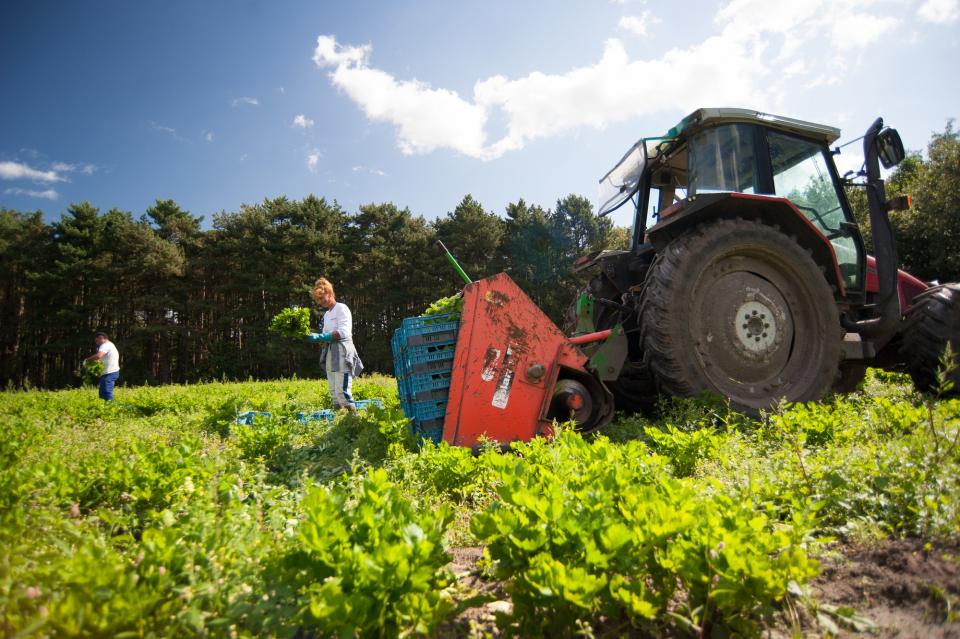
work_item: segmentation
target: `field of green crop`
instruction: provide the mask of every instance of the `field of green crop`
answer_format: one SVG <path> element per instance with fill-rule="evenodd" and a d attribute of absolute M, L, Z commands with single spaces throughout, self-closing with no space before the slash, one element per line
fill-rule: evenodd
<path fill-rule="evenodd" d="M 903 378 L 871 372 L 861 392 L 817 404 L 787 407 L 752 421 L 711 400 L 664 402 L 654 417 L 623 416 L 600 433 L 583 436 L 561 426 L 555 440 L 516 444 L 506 453 L 491 444 L 478 455 L 444 445 L 418 447 L 409 434 L 391 377 L 360 378 L 354 387 L 357 399 L 382 397 L 387 407 L 305 426 L 294 418 L 298 410 L 329 407 L 325 383 L 307 380 L 118 389 L 112 405 L 97 400 L 95 389 L 0 394 L 0 632 L 4 637 L 49 636 L 480 636 L 494 634 L 529 636 L 750 636 L 771 628 L 794 635 L 844 632 L 868 624 L 855 608 L 820 604 L 810 586 L 837 545 L 909 538 L 928 548 L 956 548 L 960 535 L 960 401 L 919 396 Z M 938 623 L 955 624 L 958 591 L 938 588 Z M 469 581 L 451 560 L 456 550 L 483 548 Z M 269 410 L 274 418 L 241 427 L 234 419 L 241 410 Z M 495 611 L 495 622 L 479 623 L 478 610 Z"/>

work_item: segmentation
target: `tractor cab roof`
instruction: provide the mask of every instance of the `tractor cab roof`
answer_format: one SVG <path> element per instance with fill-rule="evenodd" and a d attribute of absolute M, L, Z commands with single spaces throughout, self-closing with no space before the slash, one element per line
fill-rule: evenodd
<path fill-rule="evenodd" d="M 600 193 L 598 215 L 605 215 L 620 207 L 637 191 L 641 175 L 648 167 L 660 162 L 667 156 L 674 153 L 698 131 L 724 124 L 755 124 L 829 145 L 839 138 L 841 131 L 837 128 L 787 117 L 774 115 L 748 109 L 734 108 L 702 108 L 693 112 L 661 136 L 640 139 L 630 148 L 617 165 L 600 180 Z"/>
<path fill-rule="evenodd" d="M 758 124 L 765 127 L 793 134 L 819 142 L 830 144 L 840 136 L 841 131 L 837 128 L 787 117 L 769 114 L 753 110 L 736 108 L 701 108 L 688 115 L 669 131 L 666 136 L 670 138 L 687 138 L 699 130 L 720 124 L 735 123 Z"/>

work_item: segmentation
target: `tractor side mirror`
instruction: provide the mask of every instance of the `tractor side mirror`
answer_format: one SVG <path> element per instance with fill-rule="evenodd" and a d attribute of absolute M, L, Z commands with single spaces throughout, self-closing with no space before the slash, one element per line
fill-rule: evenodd
<path fill-rule="evenodd" d="M 905 157 L 905 153 L 902 141 L 896 129 L 886 128 L 878 134 L 876 141 L 879 159 L 884 168 L 888 169 L 899 164 Z"/>

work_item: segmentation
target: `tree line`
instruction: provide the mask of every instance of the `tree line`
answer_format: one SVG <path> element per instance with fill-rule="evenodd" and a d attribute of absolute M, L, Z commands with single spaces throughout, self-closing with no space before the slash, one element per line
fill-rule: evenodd
<path fill-rule="evenodd" d="M 606 218 L 597 218 L 588 199 L 571 194 L 547 210 L 520 200 L 507 206 L 504 217 L 487 210 L 468 194 L 451 213 L 430 222 L 390 203 L 364 205 L 349 213 L 337 203 L 313 195 L 297 201 L 282 197 L 214 215 L 211 228 L 172 200 L 159 200 L 140 217 L 115 209 L 102 212 L 85 202 L 69 206 L 58 222 L 46 223 L 41 212 L 0 211 L 0 353 L 0 381 L 4 386 L 57 388 L 75 384 L 82 358 L 93 350 L 92 333 L 102 329 L 117 343 L 122 355 L 122 380 L 129 384 L 164 384 L 216 379 L 266 379 L 284 376 L 320 376 L 321 368 L 317 346 L 279 337 L 266 330 L 271 318 L 283 308 L 295 305 L 314 307 L 314 323 L 320 317 L 307 292 L 321 274 L 335 283 L 338 299 L 352 308 L 355 339 L 368 371 L 392 372 L 390 337 L 403 318 L 420 314 L 430 303 L 464 286 L 435 243 L 441 239 L 474 279 L 506 270 L 554 320 L 560 320 L 581 282 L 569 269 L 578 255 L 605 247 L 627 248 L 629 234 Z"/>
<path fill-rule="evenodd" d="M 912 201 L 910 209 L 889 213 L 897 240 L 898 255 L 901 268 L 926 281 L 960 282 L 960 134 L 955 130 L 953 121 L 949 121 L 942 132 L 933 133 L 927 147 L 926 160 L 919 152 L 911 152 L 886 180 L 887 195 L 909 194 Z M 872 243 L 865 194 L 861 189 L 848 190 L 849 197 L 869 250 Z"/>
<path fill-rule="evenodd" d="M 316 346 L 282 339 L 266 331 L 270 319 L 285 306 L 312 305 L 307 293 L 316 277 L 323 275 L 335 283 L 339 298 L 353 310 L 355 339 L 368 370 L 391 372 L 390 336 L 403 318 L 420 314 L 430 303 L 459 289 L 463 284 L 434 243 L 439 239 L 450 249 L 475 279 L 505 270 L 558 325 L 586 275 L 574 275 L 570 268 L 576 257 L 593 250 L 628 247 L 630 232 L 596 216 L 588 199 L 570 194 L 548 210 L 519 199 L 498 216 L 467 195 L 452 212 L 431 222 L 391 203 L 369 204 L 347 213 L 337 202 L 311 196 L 298 201 L 281 197 L 214 215 L 211 228 L 171 200 L 159 200 L 140 217 L 115 209 L 102 213 L 88 203 L 72 204 L 56 223 L 46 223 L 41 212 L 0 211 L 0 385 L 56 388 L 75 384 L 81 359 L 92 351 L 94 330 L 108 331 L 122 352 L 123 381 L 134 384 L 321 375 Z M 960 137 L 950 121 L 942 132 L 932 134 L 925 157 L 914 152 L 887 178 L 888 196 L 908 192 L 914 201 L 911 209 L 891 213 L 902 268 L 927 281 L 960 282 Z M 864 191 L 848 186 L 847 193 L 868 246 L 871 238 Z"/>

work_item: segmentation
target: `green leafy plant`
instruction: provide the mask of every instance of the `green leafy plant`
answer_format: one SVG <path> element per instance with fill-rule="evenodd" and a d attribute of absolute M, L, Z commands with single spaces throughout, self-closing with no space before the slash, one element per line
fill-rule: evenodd
<path fill-rule="evenodd" d="M 308 490 L 303 503 L 304 520 L 299 527 L 298 536 L 302 549 L 293 554 L 291 563 L 304 569 L 309 604 L 304 611 L 306 618 L 324 634 L 378 636 L 430 635 L 456 609 L 447 588 L 454 582 L 443 538 L 450 521 L 448 508 L 418 513 L 389 480 L 385 471 L 379 469 L 354 478 L 346 487 L 318 488 Z"/>
<path fill-rule="evenodd" d="M 464 301 L 462 293 L 458 293 L 452 296 L 442 298 L 434 302 L 424 311 L 423 315 L 430 316 L 428 315 L 449 314 L 458 319 L 462 313 Z"/>
<path fill-rule="evenodd" d="M 305 307 L 292 307 L 284 309 L 271 319 L 268 329 L 273 332 L 285 337 L 301 339 L 309 335 L 311 331 L 310 326 L 310 309 Z"/>
<path fill-rule="evenodd" d="M 684 432 L 668 424 L 665 431 L 655 427 L 646 427 L 645 432 L 648 438 L 652 441 L 654 450 L 670 459 L 675 475 L 679 477 L 686 477 L 693 474 L 699 460 L 716 456 L 726 438 L 724 435 L 717 434 L 712 428 L 706 428 L 694 431 Z"/>
<path fill-rule="evenodd" d="M 261 459 L 269 462 L 288 441 L 291 431 L 291 425 L 288 419 L 280 418 L 263 418 L 257 414 L 252 425 L 235 425 L 231 427 L 231 435 L 239 449 L 243 458 L 250 460 Z"/>
<path fill-rule="evenodd" d="M 916 394 L 901 377 L 869 371 L 863 392 L 826 403 L 784 406 L 761 421 L 742 420 L 717 401 L 689 400 L 669 406 L 675 412 L 655 421 L 632 416 L 585 438 L 561 424 L 554 439 L 517 443 L 506 454 L 493 442 L 478 454 L 444 444 L 414 447 L 391 377 L 367 376 L 356 386 L 357 397 L 382 397 L 387 408 L 338 414 L 332 422 L 298 423 L 293 414 L 330 405 L 324 382 L 299 380 L 130 388 L 122 402 L 104 403 L 88 390 L 0 393 L 0 601 L 0 628 L 31 636 L 217 636 L 362 635 L 428 634 L 472 598 L 453 587 L 443 543 L 487 547 L 483 574 L 497 577 L 512 600 L 512 610 L 499 613 L 502 629 L 515 634 L 645 634 L 744 635 L 778 629 L 772 611 L 799 603 L 788 591 L 815 573 L 816 538 L 908 536 L 955 545 L 960 522 L 960 401 Z M 857 627 L 855 610 L 817 606 L 804 623 Z M 243 427 L 234 423 L 238 409 L 271 412 L 274 420 Z M 408 571 L 409 580 L 383 576 L 387 570 Z"/>
<path fill-rule="evenodd" d="M 765 516 L 763 507 L 737 492 L 705 494 L 689 481 L 675 479 L 666 472 L 664 458 L 644 452 L 640 443 L 617 446 L 602 437 L 588 444 L 577 433 L 562 429 L 552 445 L 539 441 L 513 446 L 520 457 L 499 460 L 499 499 L 473 518 L 471 530 L 485 545 L 495 575 L 504 580 L 514 605 L 512 615 L 501 615 L 500 623 L 506 631 L 520 635 L 563 634 L 582 620 L 597 624 L 603 619 L 623 620 L 624 627 L 646 627 L 649 632 L 668 619 L 705 635 L 715 627 L 739 633 L 755 633 L 759 619 L 769 618 L 791 579 L 802 583 L 817 573 L 817 563 L 808 557 L 803 546 L 813 522 L 799 515 L 788 525 Z M 682 612 L 672 611 L 667 605 L 679 599 Z"/>
<path fill-rule="evenodd" d="M 101 360 L 92 360 L 84 363 L 79 372 L 82 384 L 89 386 L 97 385 L 101 376 L 105 373 L 105 366 Z"/>

